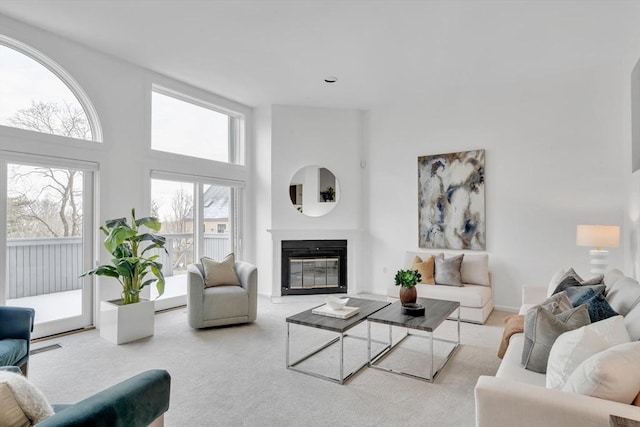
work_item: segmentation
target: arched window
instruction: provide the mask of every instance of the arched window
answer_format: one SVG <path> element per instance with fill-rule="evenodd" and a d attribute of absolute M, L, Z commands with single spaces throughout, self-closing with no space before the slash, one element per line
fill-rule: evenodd
<path fill-rule="evenodd" d="M 40 53 L 19 42 L 4 36 L 0 35 L 0 125 L 73 138 L 100 142 L 102 137 L 98 119 L 94 109 L 88 98 L 72 77 L 57 64 Z"/>

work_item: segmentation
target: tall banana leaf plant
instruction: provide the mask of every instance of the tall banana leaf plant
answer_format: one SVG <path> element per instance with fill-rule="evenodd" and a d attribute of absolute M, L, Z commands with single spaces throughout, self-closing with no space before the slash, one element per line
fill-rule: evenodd
<path fill-rule="evenodd" d="M 155 283 L 159 296 L 164 293 L 165 281 L 162 271 L 162 264 L 157 261 L 161 255 L 157 254 L 145 257 L 146 252 L 155 249 L 165 250 L 166 238 L 156 234 L 141 231 L 142 226 L 156 233 L 161 229 L 161 223 L 154 217 L 135 218 L 135 209 L 131 209 L 131 225 L 129 225 L 126 218 L 107 220 L 104 226 L 100 226 L 100 230 L 106 235 L 104 246 L 112 256 L 112 264 L 102 265 L 81 275 L 81 277 L 88 275 L 93 275 L 111 277 L 117 279 L 122 287 L 122 304 L 139 303 L 141 289 Z M 150 272 L 153 277 L 147 278 Z"/>

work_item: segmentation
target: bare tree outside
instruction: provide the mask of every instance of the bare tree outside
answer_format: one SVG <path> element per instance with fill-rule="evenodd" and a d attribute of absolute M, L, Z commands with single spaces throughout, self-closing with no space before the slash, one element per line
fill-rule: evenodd
<path fill-rule="evenodd" d="M 11 164 L 8 171 L 9 189 L 7 212 L 9 222 L 8 231 L 8 238 L 27 237 L 57 237 L 80 236 L 82 225 L 82 172 L 76 170 Z M 8 121 L 13 127 L 45 133 L 81 139 L 91 139 L 91 130 L 85 113 L 80 107 L 67 103 L 62 104 L 31 101 L 31 106 L 17 111 Z"/>
<path fill-rule="evenodd" d="M 168 218 L 166 218 L 167 231 L 171 233 L 186 233 L 192 231 L 192 224 L 193 216 L 192 212 L 193 206 L 193 194 L 183 187 L 181 187 L 175 191 L 171 200 L 170 211 Z"/>

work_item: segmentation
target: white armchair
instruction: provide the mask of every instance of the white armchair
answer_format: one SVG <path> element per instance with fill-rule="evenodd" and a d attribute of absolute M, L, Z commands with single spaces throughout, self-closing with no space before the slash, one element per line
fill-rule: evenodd
<path fill-rule="evenodd" d="M 257 269 L 254 265 L 239 261 L 234 263 L 234 269 L 240 281 L 240 286 L 233 285 L 229 286 L 217 286 L 205 288 L 204 271 L 201 263 L 188 265 L 187 290 L 187 308 L 189 325 L 194 328 L 204 328 L 224 325 L 254 322 L 257 316 Z"/>

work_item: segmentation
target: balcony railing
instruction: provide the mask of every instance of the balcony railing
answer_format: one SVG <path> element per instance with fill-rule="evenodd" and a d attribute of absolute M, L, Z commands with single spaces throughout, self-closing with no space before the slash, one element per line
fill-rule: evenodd
<path fill-rule="evenodd" d="M 12 299 L 80 289 L 83 281 L 78 277 L 83 273 L 82 256 L 82 237 L 65 237 L 63 238 L 31 238 L 7 239 L 7 276 L 6 299 Z M 185 272 L 188 263 L 193 262 L 193 234 L 164 234 L 167 240 L 166 246 L 168 254 L 162 252 L 161 257 L 164 275 L 168 277 Z M 231 251 L 229 233 L 204 234 L 204 254 L 215 259 L 221 259 Z"/>
<path fill-rule="evenodd" d="M 79 277 L 82 272 L 82 237 L 65 237 L 63 238 L 31 238 L 7 239 L 7 266 L 6 298 L 11 299 L 79 289 L 83 281 Z"/>

